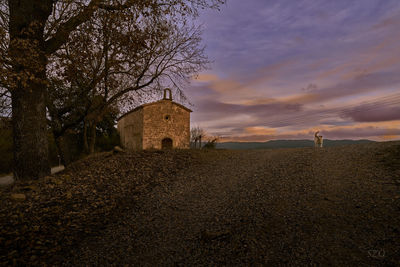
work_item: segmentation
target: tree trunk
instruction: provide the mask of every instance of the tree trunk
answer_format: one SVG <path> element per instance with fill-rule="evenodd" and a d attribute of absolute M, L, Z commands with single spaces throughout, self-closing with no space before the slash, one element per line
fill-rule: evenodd
<path fill-rule="evenodd" d="M 93 154 L 95 149 L 96 135 L 96 123 L 92 122 L 89 129 L 90 131 L 89 148 L 89 154 Z"/>
<path fill-rule="evenodd" d="M 60 136 L 56 138 L 55 137 L 56 144 L 61 161 L 64 166 L 68 166 L 72 161 L 71 154 L 67 144 L 64 136 Z"/>
<path fill-rule="evenodd" d="M 21 0 L 19 1 L 8 1 L 10 14 L 9 27 L 10 38 L 9 53 L 12 64 L 12 74 L 9 78 L 12 97 L 12 114 L 13 130 L 14 152 L 14 177 L 18 180 L 26 180 L 35 179 L 50 174 L 48 154 L 48 142 L 45 99 L 46 95 L 46 72 L 47 58 L 44 52 L 44 43 L 43 34 L 46 21 L 51 12 L 52 4 L 52 0 Z"/>
<path fill-rule="evenodd" d="M 84 125 L 84 130 L 83 134 L 84 148 L 85 153 L 89 154 L 93 154 L 95 150 L 96 134 L 96 123 L 94 122 L 85 122 Z"/>
<path fill-rule="evenodd" d="M 48 143 L 45 102 L 45 91 L 35 87 L 32 92 L 23 90 L 16 90 L 12 92 L 12 106 L 13 114 L 12 118 L 13 126 L 14 156 L 14 177 L 18 180 L 22 180 L 37 179 L 46 175 L 50 174 L 50 170 L 48 158 Z"/>
<path fill-rule="evenodd" d="M 88 138 L 87 132 L 88 124 L 85 120 L 84 122 L 83 129 L 83 141 L 84 151 L 85 153 L 89 153 Z"/>

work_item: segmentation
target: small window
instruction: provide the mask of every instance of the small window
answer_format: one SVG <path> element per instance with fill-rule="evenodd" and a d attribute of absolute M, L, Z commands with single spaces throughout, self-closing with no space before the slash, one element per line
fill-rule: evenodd
<path fill-rule="evenodd" d="M 170 115 L 165 115 L 164 118 L 167 122 L 168 121 L 170 120 Z"/>

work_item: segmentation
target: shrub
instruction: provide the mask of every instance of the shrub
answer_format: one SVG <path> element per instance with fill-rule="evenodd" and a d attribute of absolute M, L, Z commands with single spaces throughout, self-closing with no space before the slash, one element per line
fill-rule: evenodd
<path fill-rule="evenodd" d="M 202 147 L 205 149 L 214 149 L 216 148 L 216 144 L 218 139 L 216 138 L 210 140 Z"/>

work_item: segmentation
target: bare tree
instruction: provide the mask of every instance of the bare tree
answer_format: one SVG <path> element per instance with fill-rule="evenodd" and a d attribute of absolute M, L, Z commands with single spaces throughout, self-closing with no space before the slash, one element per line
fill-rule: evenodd
<path fill-rule="evenodd" d="M 194 144 L 194 148 L 201 148 L 202 146 L 202 137 L 203 139 L 206 135 L 206 133 L 204 129 L 198 126 L 191 128 L 190 134 L 191 144 Z M 199 143 L 198 147 L 197 144 L 197 143 Z"/>
<path fill-rule="evenodd" d="M 180 92 L 180 85 L 185 84 L 192 76 L 205 67 L 207 60 L 200 45 L 200 30 L 194 27 L 172 25 L 171 21 L 164 18 L 146 18 L 132 11 L 127 11 L 117 16 L 112 12 L 100 10 L 90 21 L 81 25 L 82 30 L 70 36 L 71 41 L 65 45 L 51 57 L 48 67 L 48 75 L 50 82 L 47 103 L 52 127 L 57 143 L 61 146 L 61 142 L 57 141 L 68 128 L 75 126 L 84 121 L 84 146 L 89 153 L 94 152 L 95 133 L 96 125 L 110 109 L 115 109 L 122 100 L 126 106 L 135 101 L 138 95 L 131 93 L 145 90 L 156 91 L 165 86 L 173 86 Z"/>
<path fill-rule="evenodd" d="M 207 140 L 206 144 L 203 147 L 203 148 L 208 149 L 215 149 L 217 143 L 220 138 L 219 136 L 209 136 L 208 135 Z"/>
<path fill-rule="evenodd" d="M 185 22 L 185 17 L 196 15 L 199 7 L 216 7 L 221 1 L 215 0 L 98 0 L 0 0 L 0 33 L 1 37 L 6 39 L 5 47 L 1 47 L 0 68 L 4 77 L 0 81 L 7 90 L 11 93 L 15 168 L 14 174 L 17 179 L 34 179 L 49 174 L 46 110 L 46 105 L 48 81 L 46 73 L 49 57 L 69 42 L 69 36 L 81 25 L 90 20 L 98 10 L 106 10 L 120 12 L 131 9 L 139 10 L 143 16 L 168 16 L 177 24 Z"/>

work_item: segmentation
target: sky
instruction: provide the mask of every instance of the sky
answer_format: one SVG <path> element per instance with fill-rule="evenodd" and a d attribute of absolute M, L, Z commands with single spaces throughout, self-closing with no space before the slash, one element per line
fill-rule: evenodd
<path fill-rule="evenodd" d="M 219 136 L 221 141 L 264 141 L 282 139 L 313 139 L 316 130 L 326 139 L 367 139 L 383 141 L 400 139 L 400 1 L 395 0 L 229 0 L 219 10 L 204 10 L 198 20 L 203 26 L 203 43 L 206 47 L 206 53 L 212 62 L 209 68 L 198 75 L 184 91 L 192 105 L 191 126 L 200 126 L 210 135 Z"/>

